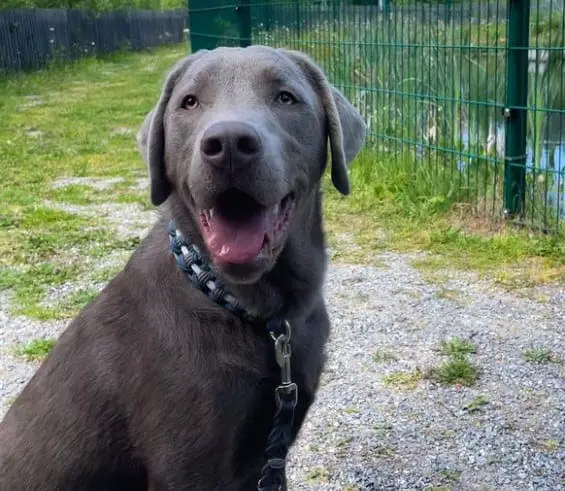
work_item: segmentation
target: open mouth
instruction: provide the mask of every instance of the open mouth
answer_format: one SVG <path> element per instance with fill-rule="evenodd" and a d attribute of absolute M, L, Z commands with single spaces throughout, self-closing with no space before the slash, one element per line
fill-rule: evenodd
<path fill-rule="evenodd" d="M 262 205 L 247 194 L 235 189 L 230 189 L 220 195 L 214 207 L 200 212 L 200 224 L 204 240 L 210 253 L 215 261 L 221 263 L 244 264 L 262 258 L 266 258 L 272 255 L 281 245 L 290 222 L 295 202 L 294 193 L 289 193 L 277 204 L 267 207 Z"/>

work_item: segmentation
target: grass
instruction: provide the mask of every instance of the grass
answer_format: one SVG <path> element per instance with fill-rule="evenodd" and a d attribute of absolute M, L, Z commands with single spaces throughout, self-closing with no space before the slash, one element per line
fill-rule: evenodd
<path fill-rule="evenodd" d="M 456 184 L 448 168 L 436 173 L 424 165 L 415 166 L 408 158 L 389 159 L 379 158 L 367 147 L 351 166 L 352 193 L 346 197 L 338 196 L 326 179 L 326 219 L 331 244 L 336 248 L 341 243 L 335 239 L 342 230 L 348 230 L 357 246 L 354 250 L 340 250 L 334 260 L 359 262 L 360 258 L 366 260 L 383 250 L 408 251 L 426 251 L 431 254 L 413 264 L 420 269 L 430 271 L 439 271 L 446 268 L 474 271 L 490 277 L 506 288 L 528 287 L 536 284 L 559 281 L 565 272 L 565 242 L 561 234 L 545 235 L 498 224 L 487 215 L 478 215 Z"/>
<path fill-rule="evenodd" d="M 349 415 L 359 414 L 360 413 L 359 409 L 353 407 L 349 407 L 344 409 L 344 413 L 348 414 Z"/>
<path fill-rule="evenodd" d="M 146 190 L 141 190 L 134 184 L 147 174 L 135 144 L 135 134 L 146 113 L 156 101 L 166 72 L 178 58 L 186 53 L 185 45 L 138 53 L 116 54 L 103 58 L 90 58 L 32 73 L 0 78 L 0 162 L 0 203 L 0 289 L 13 291 L 13 312 L 41 319 L 66 318 L 92 297 L 85 294 L 69 304 L 47 308 L 42 304 L 48 288 L 82 278 L 88 281 L 107 281 L 120 268 L 114 267 L 99 271 L 91 265 L 113 251 L 120 250 L 127 254 L 137 246 L 139 238 L 118 238 L 111 226 L 95 214 L 88 216 L 62 210 L 61 206 L 94 206 L 106 203 L 136 203 L 143 209 L 151 208 Z M 454 177 L 457 171 L 452 161 L 432 166 L 425 160 L 416 165 L 412 150 L 388 154 L 369 142 L 351 167 L 352 194 L 344 198 L 333 189 L 327 175 L 324 179 L 326 227 L 330 244 L 335 248 L 334 261 L 365 263 L 379 260 L 375 257 L 381 250 L 430 252 L 415 265 L 419 268 L 436 271 L 446 267 L 475 271 L 493 278 L 507 288 L 556 281 L 565 275 L 565 242 L 561 236 L 540 235 L 500 226 L 477 212 L 466 191 Z M 52 186 L 60 179 L 70 177 L 97 179 L 119 178 L 105 190 L 83 182 L 57 187 Z"/>
<path fill-rule="evenodd" d="M 539 449 L 546 453 L 551 453 L 556 452 L 559 448 L 559 442 L 558 442 L 554 440 L 547 440 L 539 443 Z"/>
<path fill-rule="evenodd" d="M 454 357 L 437 367 L 431 368 L 427 374 L 427 378 L 435 381 L 443 385 L 448 385 L 471 386 L 475 384 L 478 378 L 478 368 L 465 357 Z"/>
<path fill-rule="evenodd" d="M 457 470 L 449 469 L 444 469 L 439 471 L 439 474 L 446 480 L 452 483 L 458 483 L 461 475 L 461 471 Z"/>
<path fill-rule="evenodd" d="M 374 352 L 372 358 L 374 363 L 379 364 L 386 364 L 391 363 L 398 360 L 397 356 L 393 353 L 389 351 L 385 350 L 379 350 Z"/>
<path fill-rule="evenodd" d="M 0 214 L 0 290 L 11 290 L 14 296 L 12 303 L 14 313 L 40 319 L 67 318 L 92 298 L 92 292 L 82 293 L 48 309 L 41 304 L 48 288 L 81 278 L 109 279 L 117 270 L 95 271 L 90 262 L 117 250 L 130 251 L 139 243 L 139 238 L 119 238 L 109 224 L 95 216 L 85 216 L 54 208 L 51 204 L 88 206 L 112 202 L 139 204 L 143 210 L 149 207 L 148 192 L 134 187 L 138 179 L 146 177 L 146 169 L 136 149 L 135 135 L 142 120 L 157 99 L 166 70 L 187 51 L 185 45 L 157 49 L 150 52 L 115 54 L 102 58 L 90 58 L 28 74 L 21 74 L 0 78 L 0 142 L 0 181 L 0 200 L 3 204 Z M 120 178 L 107 189 L 99 190 L 92 186 L 81 184 L 52 187 L 58 179 L 69 177 L 92 178 Z"/>
<path fill-rule="evenodd" d="M 24 357 L 28 361 L 38 361 L 42 360 L 51 352 L 55 345 L 56 341 L 55 339 L 36 339 L 31 341 L 22 347 L 17 350 L 17 355 Z"/>
<path fill-rule="evenodd" d="M 473 362 L 469 360 L 468 355 L 476 353 L 476 348 L 470 341 L 457 337 L 441 341 L 438 350 L 443 355 L 449 359 L 438 366 L 429 368 L 425 374 L 426 378 L 443 385 L 469 386 L 473 386 L 476 382 L 479 376 L 479 369 Z"/>
<path fill-rule="evenodd" d="M 553 354 L 551 350 L 546 348 L 540 347 L 534 347 L 526 349 L 522 352 L 522 355 L 527 362 L 534 364 L 542 364 L 555 363 L 559 362 L 559 358 Z"/>
<path fill-rule="evenodd" d="M 406 391 L 415 389 L 423 378 L 423 373 L 418 369 L 409 372 L 401 371 L 393 372 L 383 377 L 383 382 L 385 386 L 393 387 L 397 389 Z"/>
<path fill-rule="evenodd" d="M 494 20 L 492 13 L 476 23 L 424 22 L 415 14 L 395 14 L 393 23 L 386 15 L 350 25 L 346 20 L 321 22 L 303 29 L 299 33 L 286 29 L 254 32 L 254 39 L 258 42 L 304 50 L 313 56 L 326 70 L 330 77 L 360 109 L 370 127 L 378 159 L 394 163 L 412 177 L 411 195 L 396 194 L 394 188 L 381 191 L 393 191 L 411 215 L 433 214 L 457 202 L 473 205 L 474 213 L 501 218 L 503 210 L 502 197 L 503 157 L 498 140 L 504 139 L 503 131 L 494 131 L 501 122 L 500 112 L 504 104 L 507 85 L 505 69 L 506 45 L 506 23 L 503 17 Z M 564 179 L 565 169 L 542 168 L 541 140 L 562 140 L 550 123 L 550 113 L 558 114 L 565 106 L 562 87 L 564 62 L 560 55 L 550 57 L 546 70 L 530 71 L 529 76 L 529 105 L 537 109 L 529 112 L 528 149 L 533 150 L 527 159 L 527 187 L 528 199 L 525 222 L 534 227 L 557 229 L 559 219 L 555 206 L 550 202 L 552 194 L 559 192 L 557 180 Z M 543 54 L 543 46 L 564 46 L 563 17 L 559 10 L 532 20 L 530 38 L 531 46 Z M 434 7 L 422 6 L 421 14 L 429 10 L 434 16 Z M 491 138 L 498 143 L 491 145 Z"/>
<path fill-rule="evenodd" d="M 487 397 L 483 395 L 480 395 L 468 403 L 463 406 L 463 410 L 469 413 L 477 412 L 483 410 L 484 407 L 490 403 Z"/>
<path fill-rule="evenodd" d="M 331 475 L 330 471 L 327 468 L 319 466 L 320 467 L 315 467 L 310 470 L 306 475 L 306 479 L 309 484 L 318 484 L 326 482 L 329 482 Z"/>
<path fill-rule="evenodd" d="M 441 341 L 440 346 L 440 351 L 443 355 L 455 357 L 459 356 L 463 356 L 467 354 L 471 354 L 476 352 L 475 346 L 468 340 L 463 339 L 456 337 L 449 340 Z"/>
<path fill-rule="evenodd" d="M 373 425 L 372 429 L 377 435 L 381 436 L 385 436 L 389 434 L 393 429 L 393 425 L 389 423 L 381 423 L 383 424 L 379 424 Z"/>

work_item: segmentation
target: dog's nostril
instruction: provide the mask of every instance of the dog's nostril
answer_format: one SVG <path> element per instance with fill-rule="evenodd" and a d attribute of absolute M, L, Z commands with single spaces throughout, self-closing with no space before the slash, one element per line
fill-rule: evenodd
<path fill-rule="evenodd" d="M 257 142 L 254 138 L 247 136 L 241 136 L 237 141 L 237 149 L 240 153 L 248 155 L 253 155 L 259 151 L 259 146 Z"/>
<path fill-rule="evenodd" d="M 216 156 L 222 153 L 223 147 L 221 140 L 217 138 L 206 138 L 202 143 L 201 149 L 204 154 L 211 157 Z"/>

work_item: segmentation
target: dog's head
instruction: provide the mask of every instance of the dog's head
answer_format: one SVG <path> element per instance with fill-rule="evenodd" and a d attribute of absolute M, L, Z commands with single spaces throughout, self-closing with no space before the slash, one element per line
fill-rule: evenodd
<path fill-rule="evenodd" d="M 252 283 L 273 267 L 298 216 L 311 201 L 307 199 L 317 188 L 326 165 L 328 140 L 330 144 L 332 182 L 343 195 L 349 192 L 347 165 L 356 155 L 364 142 L 366 127 L 358 112 L 328 81 L 318 66 L 300 52 L 257 46 L 245 48 L 220 48 L 210 51 L 200 51 L 178 62 L 167 77 L 157 104 L 147 116 L 138 135 L 138 146 L 149 167 L 152 204 L 161 205 L 171 193 L 177 193 L 192 215 L 215 267 L 236 282 Z"/>

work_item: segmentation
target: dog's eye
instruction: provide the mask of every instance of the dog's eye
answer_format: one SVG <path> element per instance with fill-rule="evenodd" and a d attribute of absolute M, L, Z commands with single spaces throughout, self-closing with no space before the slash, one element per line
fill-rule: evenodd
<path fill-rule="evenodd" d="M 193 95 L 188 95 L 183 99 L 182 104 L 182 108 L 188 110 L 196 108 L 198 106 L 198 102 L 197 98 Z"/>
<path fill-rule="evenodd" d="M 286 91 L 283 91 L 278 94 L 276 101 L 282 104 L 288 105 L 295 104 L 297 101 L 295 97 L 291 93 Z"/>

